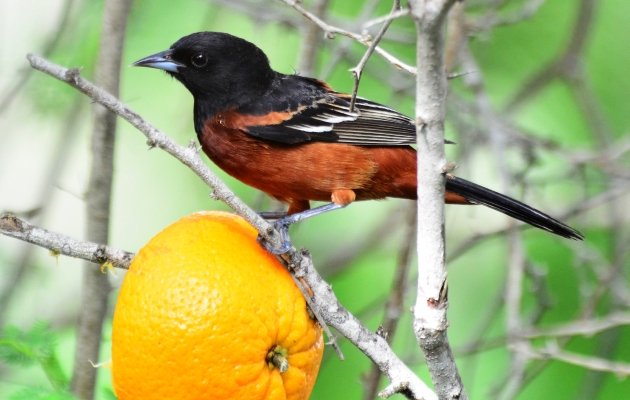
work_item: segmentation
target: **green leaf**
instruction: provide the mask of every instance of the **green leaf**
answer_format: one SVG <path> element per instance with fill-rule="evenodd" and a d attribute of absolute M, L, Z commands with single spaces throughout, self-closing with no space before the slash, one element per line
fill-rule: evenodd
<path fill-rule="evenodd" d="M 25 365 L 26 366 L 34 364 L 40 357 L 45 357 L 49 355 L 54 347 L 55 343 L 53 334 L 44 323 L 37 323 L 28 331 L 23 331 L 16 327 L 12 326 L 7 327 L 4 332 L 0 335 L 0 358 L 8 363 Z"/>
<path fill-rule="evenodd" d="M 45 322 L 37 322 L 27 331 L 23 331 L 16 327 L 12 326 L 7 327 L 0 335 L 0 360 L 4 360 L 8 364 L 27 366 L 34 365 L 39 365 L 46 375 L 53 388 L 60 390 L 65 390 L 68 386 L 68 380 L 65 375 L 56 356 L 54 351 L 56 344 L 55 334 Z"/>

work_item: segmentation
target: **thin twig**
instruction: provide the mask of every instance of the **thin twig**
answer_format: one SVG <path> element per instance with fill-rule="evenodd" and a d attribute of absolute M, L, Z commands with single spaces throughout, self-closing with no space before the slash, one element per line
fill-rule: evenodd
<path fill-rule="evenodd" d="M 370 57 L 373 53 L 394 19 L 387 19 L 383 24 L 377 34 L 372 40 L 366 51 L 359 62 L 351 71 L 354 77 L 354 84 L 349 109 L 350 113 L 355 111 L 355 104 L 360 82 L 363 70 Z M 400 10 L 400 0 L 395 0 L 390 15 Z"/>
<path fill-rule="evenodd" d="M 328 38 L 332 38 L 337 34 L 348 37 L 366 46 L 371 46 L 372 41 L 368 36 L 362 35 L 328 24 L 320 18 L 303 8 L 299 2 L 295 0 L 280 0 L 292 7 L 308 19 L 320 27 Z M 376 45 L 374 51 L 395 67 L 399 69 L 404 70 L 412 74 L 415 74 L 416 68 L 405 63 L 380 47 Z"/>
<path fill-rule="evenodd" d="M 529 330 L 518 333 L 521 338 L 533 339 L 545 337 L 584 336 L 592 336 L 607 330 L 627 325 L 630 325 L 630 312 L 619 311 L 606 315 L 605 317 L 572 321 L 568 323 L 545 328 L 530 328 Z"/>
<path fill-rule="evenodd" d="M 542 349 L 528 349 L 528 356 L 532 358 L 545 359 L 553 359 L 584 368 L 589 370 L 612 373 L 620 377 L 630 376 L 630 364 L 626 363 L 612 361 L 596 357 L 586 356 L 562 350 L 555 342 L 548 342 L 546 346 Z"/>
<path fill-rule="evenodd" d="M 41 228 L 37 227 L 14 215 L 9 213 L 0 214 L 0 233 L 50 250 L 52 255 L 64 255 L 89 261 L 101 265 L 108 263 L 114 267 L 127 269 L 134 255 L 135 254 L 125 251 L 116 249 L 102 244 L 74 239 L 70 237 Z"/>
<path fill-rule="evenodd" d="M 382 23 L 388 23 L 396 19 L 410 15 L 410 8 L 402 8 L 401 9 L 399 5 L 398 10 L 393 11 L 388 14 L 384 16 L 378 17 L 365 22 L 362 25 L 363 29 L 366 30 L 371 27 Z"/>
<path fill-rule="evenodd" d="M 320 76 L 324 79 L 328 78 L 333 72 L 336 66 L 342 61 L 347 61 L 352 64 L 356 60 L 352 56 L 351 50 L 353 42 L 350 40 L 334 42 L 337 44 L 333 50 L 330 59 L 326 64 Z M 374 14 L 378 6 L 379 0 L 367 0 L 362 3 L 363 4 L 357 17 L 357 21 L 365 21 Z"/>

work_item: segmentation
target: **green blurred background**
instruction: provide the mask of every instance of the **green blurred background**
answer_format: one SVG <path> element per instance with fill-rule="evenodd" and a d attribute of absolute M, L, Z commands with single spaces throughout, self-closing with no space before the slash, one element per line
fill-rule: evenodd
<path fill-rule="evenodd" d="M 514 107 L 507 106 L 521 90 L 534 87 L 529 80 L 549 63 L 563 55 L 572 37 L 581 1 L 467 1 L 464 15 L 470 29 L 470 57 L 477 65 L 456 62 L 452 72 L 465 74 L 450 81 L 447 136 L 458 144 L 447 148 L 449 159 L 458 163 L 458 175 L 518 197 L 556 216 L 568 215 L 568 222 L 586 234 L 585 242 L 572 242 L 529 229 L 516 236 L 523 247 L 528 274 L 523 284 L 521 319 L 534 327 L 552 326 L 581 318 L 628 311 L 628 276 L 630 167 L 627 136 L 630 131 L 629 70 L 630 60 L 630 2 L 597 1 L 578 64 L 582 69 L 570 79 L 551 79 Z M 0 109 L 0 210 L 25 214 L 41 226 L 79 238 L 83 236 L 84 195 L 89 157 L 90 101 L 65 85 L 39 73 L 31 74 L 24 57 L 27 52 L 42 53 L 58 29 L 65 1 L 1 1 L 0 6 L 0 97 L 4 108 Z M 254 42 L 267 53 L 276 71 L 295 73 L 306 20 L 280 1 L 135 1 L 130 18 L 123 59 L 121 97 L 126 104 L 183 145 L 195 139 L 192 123 L 192 98 L 179 83 L 159 72 L 128 67 L 134 60 L 166 48 L 182 35 L 201 30 L 226 31 Z M 505 234 L 506 218 L 486 208 L 448 206 L 446 222 L 449 261 L 450 337 L 468 394 L 476 399 L 504 397 L 512 356 L 506 345 L 506 313 L 503 306 L 507 266 L 513 250 Z M 316 266 L 331 283 L 340 301 L 374 331 L 381 324 L 394 277 L 408 243 L 413 201 L 389 200 L 357 204 L 301 224 L 291 230 L 294 242 L 311 250 Z M 160 229 L 183 215 L 202 209 L 227 209 L 209 197 L 209 189 L 181 164 L 162 151 L 148 149 L 142 134 L 120 121 L 116 150 L 111 245 L 134 252 Z M 70 373 L 74 347 L 73 336 L 79 302 L 81 262 L 35 249 L 25 268 L 18 268 L 25 251 L 22 243 L 0 236 L 0 323 L 28 330 L 39 321 L 48 322 L 63 369 Z M 558 361 L 532 360 L 527 366 L 527 379 L 517 399 L 565 398 L 616 399 L 630 397 L 630 381 L 614 374 L 590 370 Z M 82 67 L 82 74 L 91 78 L 98 46 L 103 1 L 74 1 L 60 37 L 48 57 L 62 65 Z M 372 366 L 365 356 L 343 339 L 339 340 L 347 359 L 342 362 L 328 348 L 312 399 L 360 399 L 365 395 L 364 380 Z M 414 79 L 374 55 L 368 63 L 359 94 L 413 115 Z M 351 69 L 363 55 L 364 47 L 344 37 L 320 42 L 313 73 L 340 91 L 352 90 Z M 596 335 L 558 340 L 564 350 L 630 364 L 630 328 L 619 326 Z M 410 308 L 416 296 L 412 258 L 401 319 L 393 341 L 396 352 L 428 382 L 429 377 L 411 328 Z M 387 14 L 391 2 L 331 0 L 325 20 L 360 33 L 363 21 Z M 7 363 L 0 365 L 0 398 L 19 396 L 34 387 L 44 394 L 51 386 L 39 367 Z M 407 63 L 414 64 L 414 25 L 404 18 L 394 23 L 382 46 Z M 501 140 L 490 139 L 490 122 L 478 109 L 479 87 L 469 84 L 473 72 L 480 72 Z M 278 207 L 265 197 L 213 168 L 237 194 L 256 209 Z M 109 369 L 100 369 L 97 398 L 112 398 Z M 100 361 L 110 358 L 108 327 Z M 532 15 L 507 24 L 534 3 Z M 125 272 L 113 271 L 111 280 L 118 286 Z M 547 341 L 538 338 L 532 344 L 542 349 Z"/>

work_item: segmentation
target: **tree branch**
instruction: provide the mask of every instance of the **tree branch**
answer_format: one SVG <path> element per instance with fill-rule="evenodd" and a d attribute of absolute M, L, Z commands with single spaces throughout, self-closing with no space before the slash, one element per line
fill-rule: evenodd
<path fill-rule="evenodd" d="M 392 11 L 388 14 L 384 16 L 378 17 L 365 22 L 361 25 L 363 29 L 367 29 L 375 25 L 383 23 L 389 23 L 394 20 L 403 17 L 409 16 L 411 11 L 407 8 L 402 8 L 398 4 L 398 10 Z"/>
<path fill-rule="evenodd" d="M 99 358 L 103 324 L 106 316 L 110 286 L 107 275 L 95 268 L 84 268 L 83 273 L 81 303 L 78 322 L 76 347 L 71 384 L 71 391 L 80 398 L 86 400 L 93 399 L 98 370 L 92 367 L 90 362 Z M 97 103 L 93 107 L 93 131 L 91 137 L 91 159 L 90 173 L 86 198 L 86 236 L 88 240 L 104 244 L 108 243 L 109 237 L 111 194 L 113 177 L 114 153 L 117 119 L 115 115 Z M 105 0 L 104 6 L 99 53 L 96 64 L 95 79 L 97 83 L 116 96 L 119 90 L 121 60 L 127 22 L 132 0 Z"/>
<path fill-rule="evenodd" d="M 521 338 L 533 339 L 545 337 L 587 336 L 592 336 L 608 330 L 626 325 L 630 325 L 630 312 L 617 311 L 603 317 L 590 319 L 585 319 L 573 321 L 567 323 L 545 328 L 531 328 L 518 334 Z"/>
<path fill-rule="evenodd" d="M 446 75 L 443 57 L 444 38 L 443 27 L 446 15 L 454 0 L 443 0 L 435 1 L 418 0 L 409 3 L 416 28 L 417 39 L 416 56 L 417 71 L 416 80 L 416 109 L 418 177 L 417 201 L 418 217 L 418 274 L 417 297 L 414 309 L 414 329 L 417 340 L 424 353 L 439 399 L 467 399 L 447 337 L 447 325 L 448 289 L 445 259 L 444 226 L 444 176 L 446 165 L 444 149 L 444 124 L 446 105 Z"/>
<path fill-rule="evenodd" d="M 547 359 L 553 359 L 581 367 L 590 370 L 602 372 L 609 372 L 621 377 L 630 376 L 630 364 L 626 363 L 612 361 L 596 357 L 586 356 L 579 354 L 562 350 L 557 344 L 552 341 L 547 343 L 543 349 L 537 349 L 529 348 L 528 353 L 528 357 L 546 360 Z"/>
<path fill-rule="evenodd" d="M 115 267 L 127 269 L 134 255 L 134 253 L 116 249 L 105 245 L 92 242 L 77 240 L 68 236 L 57 233 L 41 228 L 34 226 L 12 214 L 8 213 L 0 214 L 0 233 L 50 250 L 52 255 L 63 255 L 81 259 L 102 265 L 106 263 L 110 263 Z"/>

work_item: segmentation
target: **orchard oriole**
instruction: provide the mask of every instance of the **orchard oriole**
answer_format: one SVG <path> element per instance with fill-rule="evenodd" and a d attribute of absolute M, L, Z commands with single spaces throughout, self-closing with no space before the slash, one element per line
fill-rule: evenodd
<path fill-rule="evenodd" d="M 287 216 L 276 224 L 286 234 L 287 225 L 315 213 L 311 211 L 343 207 L 356 200 L 382 199 L 388 197 L 416 199 L 416 151 L 412 146 L 416 140 L 416 127 L 411 119 L 383 105 L 358 97 L 353 111 L 349 109 L 351 95 L 336 92 L 321 80 L 295 75 L 286 75 L 272 70 L 264 52 L 252 43 L 229 34 L 216 32 L 201 32 L 182 37 L 167 50 L 138 60 L 134 65 L 161 69 L 180 81 L 194 96 L 194 126 L 202 148 L 212 161 L 232 176 L 288 204 Z M 446 174 L 445 199 L 446 203 L 469 204 L 482 204 L 529 224 L 567 238 L 583 239 L 579 232 L 542 212 L 514 199 L 453 175 Z M 309 211 L 311 200 L 333 202 L 328 205 Z"/>

